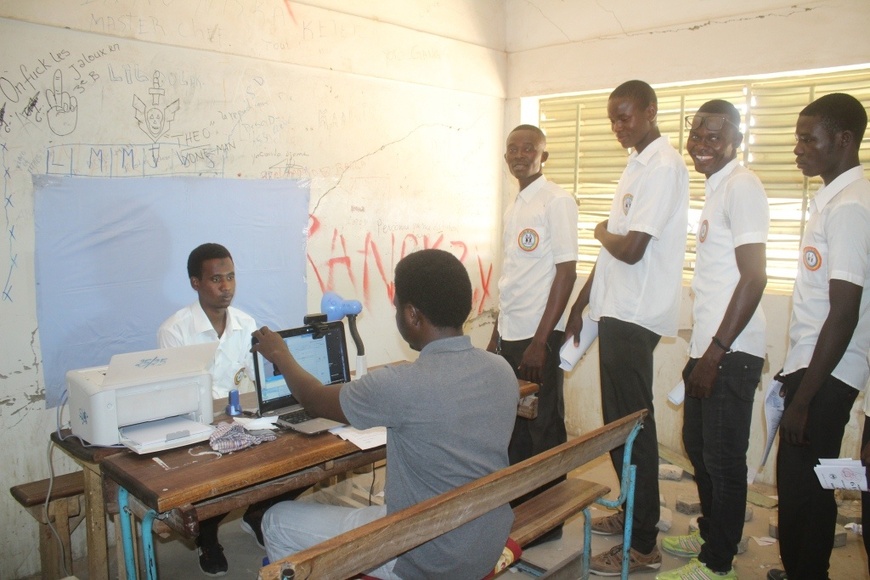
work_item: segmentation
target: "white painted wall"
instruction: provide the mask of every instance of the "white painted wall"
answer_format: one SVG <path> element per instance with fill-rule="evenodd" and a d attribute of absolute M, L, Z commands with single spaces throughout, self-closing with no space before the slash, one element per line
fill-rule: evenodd
<path fill-rule="evenodd" d="M 508 95 L 505 126 L 513 126 L 521 119 L 534 122 L 534 117 L 521 117 L 519 99 L 525 97 L 613 88 L 627 79 L 638 78 L 655 85 L 870 63 L 870 37 L 865 32 L 870 19 L 870 2 L 859 0 L 794 2 L 783 0 L 741 0 L 724 3 L 707 0 L 658 0 L 654 2 L 576 0 L 572 2 L 507 0 Z M 691 297 L 684 287 L 680 337 L 662 341 L 656 351 L 655 393 L 659 440 L 668 447 L 681 451 L 682 408 L 669 404 L 665 395 L 678 381 L 687 357 L 687 342 L 691 329 Z M 773 374 L 780 369 L 786 353 L 791 296 L 767 294 L 762 301 L 768 324 L 767 338 L 768 352 L 761 386 L 757 392 L 749 455 L 749 467 L 759 466 L 766 435 L 761 396 Z M 566 421 L 570 433 L 585 431 L 601 425 L 596 345 L 566 380 Z M 844 438 L 843 454 L 857 457 L 863 415 L 860 396 Z M 758 476 L 759 482 L 774 483 L 774 458 Z M 870 162 L 865 151 L 863 162 Z"/>
<path fill-rule="evenodd" d="M 516 191 L 502 164 L 504 134 L 520 120 L 520 97 L 612 87 L 632 77 L 659 83 L 870 62 L 870 41 L 864 31 L 870 12 L 867 0 L 833 0 L 799 3 L 768 0 L 660 0 L 646 3 L 629 0 L 366 0 L 309 0 L 305 2 L 222 0 L 140 2 L 136 0 L 65 2 L 61 0 L 0 0 L 0 76 L 22 84 L 23 94 L 0 95 L 6 125 L 0 126 L 3 200 L 0 275 L 5 293 L 0 300 L 0 431 L 7 441 L 0 451 L 2 487 L 47 476 L 46 440 L 55 423 L 54 410 L 45 410 L 35 295 L 31 177 L 45 172 L 49 146 L 128 145 L 142 142 L 141 132 L 131 123 L 130 100 L 149 88 L 154 70 L 160 71 L 183 105 L 172 132 L 176 149 L 217 158 L 221 177 L 310 179 L 312 226 L 309 247 L 308 310 L 318 309 L 322 284 L 366 302 L 360 325 L 372 364 L 412 355 L 388 329 L 394 326 L 387 291 L 392 267 L 403 254 L 419 247 L 437 245 L 463 255 L 478 294 L 470 329 L 476 343 L 483 346 L 491 330 L 502 206 Z M 46 119 L 24 113 L 29 99 L 52 86 L 52 74 L 39 73 L 31 86 L 21 76 L 40 71 L 40 61 L 69 52 L 57 66 L 72 79 L 84 72 L 79 94 L 79 122 L 75 133 L 60 137 L 48 130 Z M 0 527 L 0 578 L 18 578 L 38 570 L 37 537 L 29 516 L 5 492 L 0 494 L 0 521 L 17 523 Z M 571 432 L 585 431 L 600 423 L 596 365 L 587 362 L 569 378 L 567 420 Z M 685 358 L 685 340 L 677 339 L 659 347 L 656 387 L 659 401 L 676 380 Z M 771 371 L 784 357 L 788 298 L 768 295 L 764 301 L 770 323 Z M 678 410 L 658 405 L 664 443 L 677 448 Z M 55 452 L 58 473 L 74 466 Z M 89 62 L 87 55 L 117 45 L 117 49 Z M 183 167 L 214 176 L 214 166 Z M 76 552 L 82 554 L 83 532 L 77 533 Z M 754 438 L 763 434 L 755 421 Z"/>

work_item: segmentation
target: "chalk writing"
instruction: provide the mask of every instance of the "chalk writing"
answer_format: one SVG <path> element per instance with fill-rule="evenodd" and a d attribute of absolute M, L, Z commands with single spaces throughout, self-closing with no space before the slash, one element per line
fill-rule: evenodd
<path fill-rule="evenodd" d="M 50 51 L 46 57 L 37 57 L 35 62 L 21 64 L 18 68 L 20 76 L 9 78 L 0 75 L 0 91 L 7 100 L 16 103 L 25 95 L 33 91 L 39 91 L 41 87 L 37 86 L 36 81 L 71 55 L 66 49 L 58 51 Z"/>
<path fill-rule="evenodd" d="M 2 181 L 0 181 L 0 189 L 2 189 L 4 224 L 8 247 L 8 267 L 0 299 L 5 302 L 13 302 L 12 287 L 13 275 L 17 266 L 17 255 L 15 229 L 10 212 L 14 212 L 13 191 L 9 185 L 11 175 L 7 161 L 8 149 L 5 142 L 0 142 L 0 171 L 2 171 Z"/>
<path fill-rule="evenodd" d="M 135 115 L 139 128 L 155 142 L 168 131 L 177 111 L 180 107 L 178 98 L 164 107 L 160 106 L 160 100 L 165 94 L 165 90 L 161 86 L 159 71 L 154 71 L 152 86 L 148 91 L 152 101 L 148 106 L 139 97 L 134 95 L 133 106 L 135 110 Z"/>
<path fill-rule="evenodd" d="M 330 236 L 328 254 L 316 258 L 309 250 L 307 259 L 322 292 L 335 290 L 339 276 L 349 282 L 355 292 L 363 296 L 362 301 L 367 307 L 371 307 L 374 292 L 380 288 L 389 300 L 393 299 L 394 283 L 388 276 L 395 264 L 405 256 L 422 249 L 438 248 L 451 252 L 468 268 L 473 261 L 477 276 L 472 275 L 473 297 L 473 309 L 479 314 L 483 312 L 491 295 L 490 289 L 492 281 L 493 265 L 491 261 L 485 261 L 479 254 L 472 259 L 467 244 L 460 239 L 446 239 L 442 233 L 433 235 L 410 233 L 397 237 L 395 233 L 390 233 L 390 246 L 383 251 L 369 231 L 363 240 L 350 244 L 350 252 L 347 237 L 334 227 L 331 233 L 323 231 L 320 220 L 311 214 L 309 220 L 309 241 L 319 241 L 323 245 L 323 236 Z M 360 280 L 358 269 L 362 275 Z"/>
<path fill-rule="evenodd" d="M 227 151 L 235 148 L 235 144 L 209 145 L 206 153 L 203 149 L 192 150 L 170 142 L 159 142 L 152 144 L 135 144 L 125 145 L 103 144 L 78 144 L 50 146 L 46 150 L 45 173 L 52 175 L 59 175 L 105 177 L 139 177 L 184 175 L 223 176 L 225 159 Z"/>
<path fill-rule="evenodd" d="M 76 128 L 78 115 L 77 98 L 63 90 L 63 74 L 61 70 L 56 70 L 54 74 L 53 87 L 45 91 L 47 103 L 49 107 L 46 113 L 50 130 L 56 135 L 63 136 L 70 134 Z"/>

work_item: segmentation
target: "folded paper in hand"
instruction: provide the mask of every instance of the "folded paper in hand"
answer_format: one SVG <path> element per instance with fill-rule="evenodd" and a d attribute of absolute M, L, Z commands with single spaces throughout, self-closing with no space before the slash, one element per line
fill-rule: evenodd
<path fill-rule="evenodd" d="M 842 458 L 826 459 L 822 458 L 819 465 L 816 465 L 814 469 L 822 487 L 826 489 L 842 489 L 868 491 L 865 466 L 858 460 Z"/>
<path fill-rule="evenodd" d="M 580 333 L 578 346 L 574 345 L 573 337 L 569 336 L 567 340 L 560 350 L 560 368 L 565 371 L 571 371 L 583 356 L 594 341 L 598 335 L 598 322 L 591 320 L 587 314 L 582 317 L 582 321 L 583 325 Z"/>

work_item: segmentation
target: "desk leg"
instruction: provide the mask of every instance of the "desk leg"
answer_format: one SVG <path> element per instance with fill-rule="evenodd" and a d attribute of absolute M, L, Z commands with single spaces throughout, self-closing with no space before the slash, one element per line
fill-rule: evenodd
<path fill-rule="evenodd" d="M 109 576 L 107 543 L 106 536 L 106 516 L 100 469 L 98 465 L 83 463 L 85 501 L 89 580 L 108 580 Z"/>
<path fill-rule="evenodd" d="M 123 547 L 125 558 L 125 564 L 126 578 L 129 580 L 136 580 L 138 576 L 136 568 L 135 555 L 133 547 L 134 543 L 132 532 L 132 515 L 128 509 L 128 493 L 125 488 L 119 487 L 118 494 L 118 498 L 121 526 Z"/>

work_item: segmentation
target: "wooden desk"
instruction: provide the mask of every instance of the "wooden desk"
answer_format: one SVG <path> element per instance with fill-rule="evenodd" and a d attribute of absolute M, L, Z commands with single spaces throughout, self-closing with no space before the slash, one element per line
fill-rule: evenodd
<path fill-rule="evenodd" d="M 205 444 L 141 456 L 124 449 L 114 448 L 86 447 L 76 438 L 62 440 L 53 432 L 51 438 L 57 446 L 83 468 L 84 474 L 89 579 L 108 580 L 109 573 L 106 525 L 107 501 L 115 506 L 114 493 L 104 494 L 102 473 L 110 473 L 106 486 L 113 490 L 117 481 L 131 492 L 131 509 L 139 516 L 149 509 L 168 514 L 165 523 L 186 536 L 198 535 L 198 521 L 302 487 L 306 487 L 330 477 L 385 458 L 385 449 L 361 451 L 353 445 L 327 433 L 312 437 L 281 431 L 277 440 L 220 457 L 210 454 L 195 456 L 190 454 L 212 450 Z M 520 380 L 519 385 L 520 396 L 524 397 L 538 392 L 538 385 Z M 241 396 L 243 408 L 256 408 L 256 401 L 253 392 Z M 221 413 L 226 401 L 215 401 L 216 422 L 227 418 Z M 169 468 L 164 468 L 152 460 L 158 456 Z"/>

